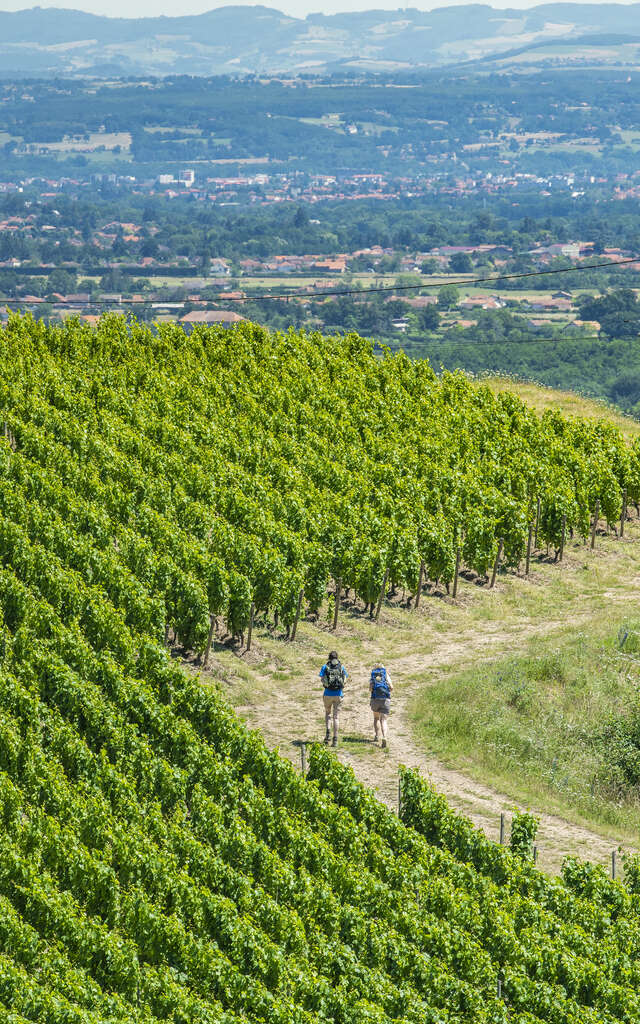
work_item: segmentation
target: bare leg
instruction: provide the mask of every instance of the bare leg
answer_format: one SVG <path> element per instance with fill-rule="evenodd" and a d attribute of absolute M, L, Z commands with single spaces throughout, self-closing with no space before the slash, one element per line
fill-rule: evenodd
<path fill-rule="evenodd" d="M 331 702 L 331 714 L 333 722 L 333 733 L 332 746 L 337 747 L 338 737 L 339 713 L 340 705 L 340 701 L 336 699 Z M 327 723 L 327 729 L 325 741 L 328 744 L 329 732 L 329 726 Z"/>
<path fill-rule="evenodd" d="M 380 718 L 379 713 L 373 711 L 374 725 L 374 731 L 375 741 L 377 742 L 379 738 L 379 730 Z"/>
<path fill-rule="evenodd" d="M 380 713 L 380 722 L 382 734 L 382 741 L 381 745 L 383 748 L 387 747 L 387 723 L 388 715 Z"/>

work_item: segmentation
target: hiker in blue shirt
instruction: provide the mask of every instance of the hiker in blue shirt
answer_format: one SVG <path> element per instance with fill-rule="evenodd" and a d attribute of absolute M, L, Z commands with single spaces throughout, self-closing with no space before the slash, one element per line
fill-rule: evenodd
<path fill-rule="evenodd" d="M 384 665 L 379 664 L 372 667 L 370 679 L 370 704 L 374 719 L 374 743 L 378 741 L 380 729 L 382 737 L 381 748 L 387 748 L 387 723 L 390 712 L 390 702 L 393 685 L 390 677 Z"/>
<path fill-rule="evenodd" d="M 324 683 L 323 699 L 325 712 L 325 726 L 326 730 L 324 741 L 325 745 L 329 745 L 331 719 L 333 723 L 333 735 L 332 746 L 337 747 L 339 711 L 343 698 L 343 690 L 348 674 L 339 659 L 336 651 L 330 651 L 326 664 L 322 666 L 319 674 Z"/>

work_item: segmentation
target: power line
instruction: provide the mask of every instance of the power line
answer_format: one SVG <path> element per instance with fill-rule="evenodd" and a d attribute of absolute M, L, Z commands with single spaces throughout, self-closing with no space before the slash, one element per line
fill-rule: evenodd
<path fill-rule="evenodd" d="M 567 267 L 514 273 L 482 278 L 463 278 L 448 280 L 438 285 L 425 282 L 400 285 L 384 285 L 367 288 L 359 288 L 328 290 L 312 292 L 299 290 L 277 293 L 268 293 L 248 295 L 219 296 L 226 302 L 244 302 L 274 300 L 282 300 L 294 298 L 311 298 L 319 300 L 328 297 L 338 297 L 356 295 L 360 297 L 379 293 L 416 291 L 428 288 L 440 288 L 448 286 L 466 286 L 532 278 L 616 267 L 633 264 L 640 264 L 640 256 L 598 263 L 583 264 Z M 151 305 L 150 299 L 123 299 L 122 306 L 139 305 Z M 0 297 L 0 302 L 14 304 L 24 302 L 24 298 Z M 99 300 L 89 300 L 81 305 L 102 307 L 104 303 Z M 63 298 L 55 302 L 56 305 L 77 305 Z M 170 305 L 169 299 L 166 304 L 156 300 L 157 305 Z M 220 302 L 212 299 L 211 302 Z"/>
<path fill-rule="evenodd" d="M 272 293 L 259 296 L 230 297 L 227 301 L 238 301 L 243 302 L 266 299 L 282 299 L 294 297 L 306 297 L 319 298 L 349 295 L 357 295 L 361 296 L 375 293 L 420 290 L 424 288 L 439 288 L 451 285 L 456 286 L 465 286 L 536 277 L 626 265 L 636 263 L 640 264 L 640 257 L 594 264 L 583 264 L 571 267 L 523 272 L 480 278 L 469 278 L 448 280 L 442 284 L 436 285 L 422 282 L 414 284 L 378 286 L 364 289 L 358 288 L 317 292 L 303 292 L 299 291 L 276 294 Z"/>

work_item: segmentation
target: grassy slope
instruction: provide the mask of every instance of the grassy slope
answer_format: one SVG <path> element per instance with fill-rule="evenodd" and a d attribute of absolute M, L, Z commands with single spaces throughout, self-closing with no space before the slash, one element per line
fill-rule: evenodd
<path fill-rule="evenodd" d="M 541 814 L 541 863 L 554 871 L 569 851 L 605 863 L 612 845 L 633 845 L 640 826 L 640 804 L 616 802 L 594 778 L 602 770 L 603 746 L 594 739 L 611 713 L 622 713 L 639 673 L 635 662 L 616 652 L 617 633 L 633 620 L 640 590 L 638 563 L 640 525 L 635 519 L 628 524 L 624 541 L 602 534 L 593 553 L 579 542 L 569 544 L 562 567 L 536 558 L 529 578 L 504 573 L 494 591 L 464 580 L 455 603 L 442 592 L 425 597 L 418 612 L 406 612 L 395 602 L 385 604 L 378 627 L 346 602 L 335 639 L 326 621 L 302 624 L 294 645 L 258 627 L 253 651 L 240 657 L 219 645 L 211 666 L 226 677 L 230 699 L 250 725 L 261 728 L 269 742 L 294 759 L 300 758 L 296 742 L 320 738 L 324 727 L 317 673 L 329 647 L 336 645 L 351 673 L 351 684 L 345 700 L 340 756 L 390 804 L 396 800 L 398 763 L 409 763 L 430 772 L 439 789 L 495 838 L 501 811 L 509 812 L 516 802 Z M 376 657 L 383 657 L 396 682 L 391 750 L 387 755 L 372 745 L 367 693 L 368 668 Z M 558 406 L 564 412 L 614 419 L 630 436 L 640 433 L 640 423 L 614 413 L 603 404 L 529 384 L 492 379 L 491 387 L 513 389 L 539 410 Z"/>
<path fill-rule="evenodd" d="M 573 392 L 559 390 L 532 383 L 522 382 L 506 377 L 494 376 L 482 380 L 495 392 L 508 391 L 516 393 L 532 408 L 541 413 L 549 409 L 555 409 L 566 415 L 581 416 L 610 421 L 628 437 L 634 438 L 640 435 L 640 421 L 627 416 L 606 403 L 594 399 L 583 397 Z"/>

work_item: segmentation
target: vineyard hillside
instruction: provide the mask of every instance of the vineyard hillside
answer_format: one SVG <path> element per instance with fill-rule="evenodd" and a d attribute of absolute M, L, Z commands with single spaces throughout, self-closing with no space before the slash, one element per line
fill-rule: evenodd
<path fill-rule="evenodd" d="M 10 1024 L 201 1022 L 205 1024 L 389 1024 L 634 1022 L 640 1016 L 640 862 L 627 858 L 624 886 L 599 868 L 569 857 L 559 878 L 548 877 L 534 863 L 535 818 L 515 813 L 508 845 L 493 844 L 411 767 L 400 769 L 397 809 L 386 807 L 330 750 L 310 744 L 305 773 L 242 723 L 230 706 L 242 667 L 246 686 L 270 679 L 272 718 L 287 730 L 287 711 L 279 685 L 321 643 L 359 645 L 362 664 L 395 628 L 407 636 L 431 594 L 455 610 L 458 586 L 472 587 L 485 604 L 543 550 L 549 573 L 590 534 L 607 534 L 640 496 L 639 448 L 609 423 L 530 412 L 519 399 L 384 352 L 355 336 L 273 335 L 251 324 L 185 333 L 173 324 L 151 329 L 108 316 L 94 328 L 71 321 L 58 329 L 14 316 L 0 336 L 0 887 L 0 1012 Z"/>
<path fill-rule="evenodd" d="M 485 383 L 494 393 L 507 392 L 515 394 L 523 400 L 529 408 L 541 413 L 551 409 L 570 417 L 577 416 L 585 418 L 607 421 L 617 427 L 625 437 L 632 439 L 640 436 L 640 421 L 624 414 L 618 409 L 604 401 L 584 396 L 574 392 L 555 389 L 547 386 L 510 377 L 488 376 L 479 378 L 480 382 Z"/>

